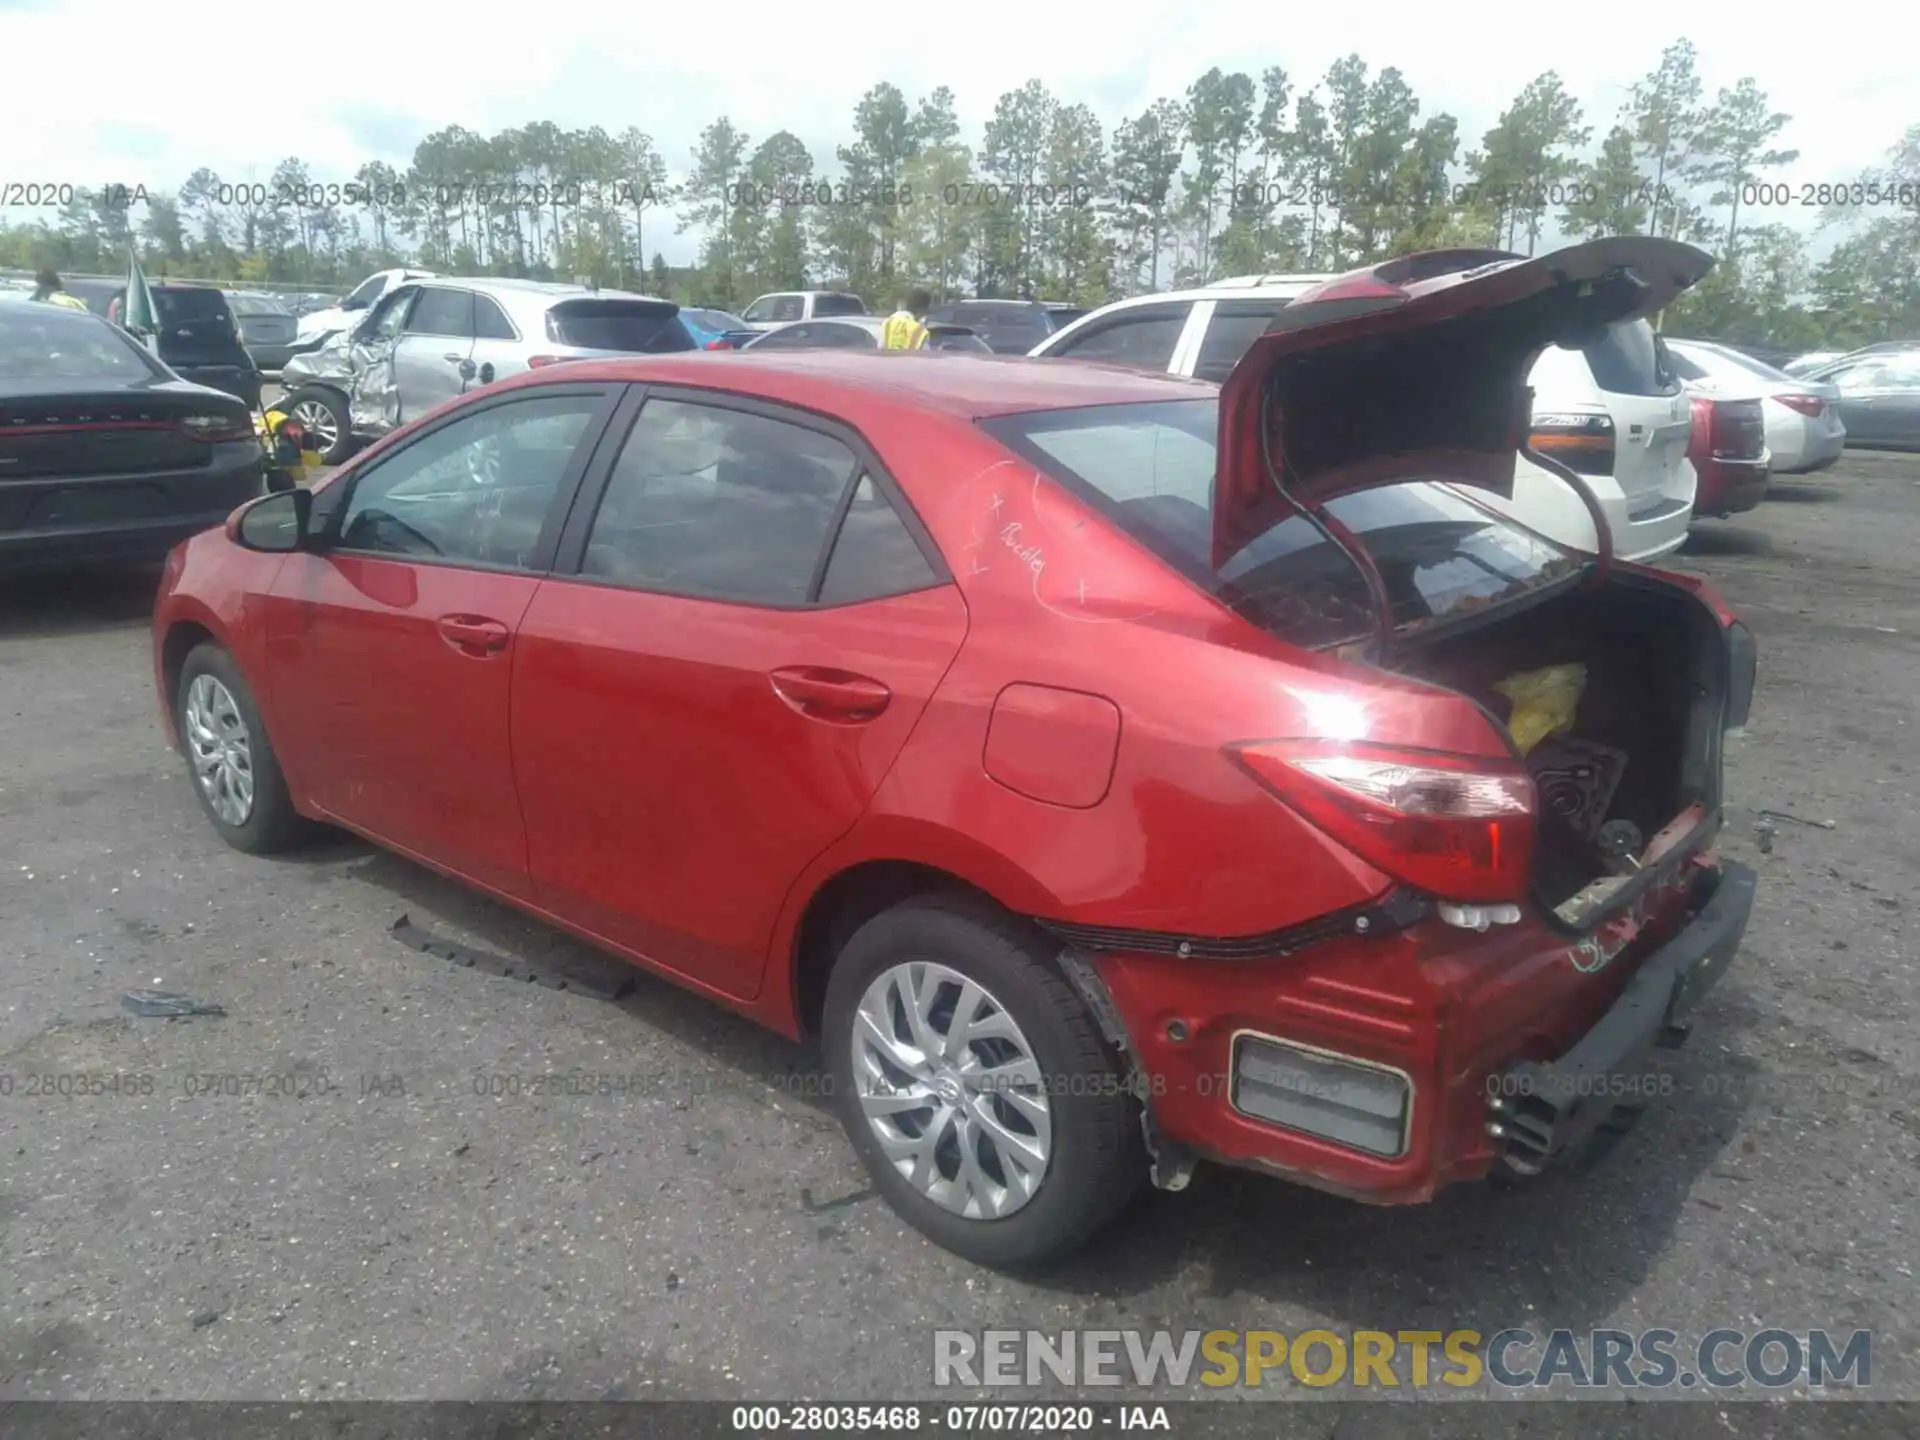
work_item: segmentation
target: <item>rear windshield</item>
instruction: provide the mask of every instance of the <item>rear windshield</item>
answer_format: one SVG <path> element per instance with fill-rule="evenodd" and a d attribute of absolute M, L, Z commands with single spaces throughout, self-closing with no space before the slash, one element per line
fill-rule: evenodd
<path fill-rule="evenodd" d="M 706 329 L 719 331 L 740 330 L 747 328 L 745 321 L 732 313 L 711 309 L 684 309 L 680 311 L 681 316 Z"/>
<path fill-rule="evenodd" d="M 838 294 L 821 294 L 816 297 L 813 314 L 820 317 L 854 315 L 863 315 L 867 313 L 866 305 L 858 297 Z"/>
<path fill-rule="evenodd" d="M 1734 349 L 1721 349 L 1712 352 L 1716 357 L 1757 377 L 1775 383 L 1790 382 L 1793 378 L 1780 369 L 1757 358 Z"/>
<path fill-rule="evenodd" d="M 1291 643 L 1320 648 L 1364 638 L 1376 630 L 1367 580 L 1349 556 L 1305 517 L 1288 513 L 1217 569 L 1212 562 L 1212 497 L 1219 402 L 1212 398 L 1020 414 L 981 421 L 985 430 L 1108 516 L 1162 559 L 1253 622 Z M 1325 510 L 1361 539 L 1385 582 L 1395 628 L 1416 627 L 1525 592 L 1580 567 L 1578 557 L 1472 503 L 1449 486 L 1413 481 L 1364 491 L 1330 501 Z"/>
<path fill-rule="evenodd" d="M 1663 396 L 1677 393 L 1678 383 L 1667 348 L 1645 320 L 1633 320 L 1609 326 L 1602 340 L 1584 351 L 1594 379 L 1601 390 L 1617 394 L 1640 396 Z"/>
<path fill-rule="evenodd" d="M 548 337 L 554 343 L 570 347 L 634 353 L 697 348 L 683 326 L 678 323 L 677 313 L 660 306 L 609 299 L 564 301 L 548 310 L 546 322 Z"/>
<path fill-rule="evenodd" d="M 291 314 L 281 302 L 265 297 L 241 295 L 228 296 L 228 306 L 234 315 L 256 317 L 285 317 Z"/>
<path fill-rule="evenodd" d="M 1046 339 L 1059 325 L 1051 322 L 1045 312 L 1035 307 L 1007 305 L 959 304 L 938 309 L 929 315 L 929 320 L 967 327 L 977 332 L 990 348 L 1001 353 L 1025 353 Z"/>
<path fill-rule="evenodd" d="M 119 330 L 67 308 L 21 302 L 0 305 L 0 380 L 139 381 L 159 375 L 157 366 Z"/>
<path fill-rule="evenodd" d="M 190 288 L 157 288 L 152 291 L 159 320 L 169 323 L 230 319 L 231 313 L 225 296 L 217 290 Z"/>

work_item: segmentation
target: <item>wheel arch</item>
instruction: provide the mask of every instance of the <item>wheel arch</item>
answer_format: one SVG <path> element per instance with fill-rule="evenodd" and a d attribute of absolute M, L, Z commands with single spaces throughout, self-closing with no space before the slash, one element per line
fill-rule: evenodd
<path fill-rule="evenodd" d="M 769 1018 L 795 1036 L 817 1038 L 829 974 L 843 944 L 865 921 L 915 895 L 941 891 L 968 893 L 1019 919 L 1051 913 L 1056 899 L 1029 874 L 1005 856 L 954 831 L 895 818 L 862 837 L 862 844 L 842 843 L 820 859 L 794 887 L 776 937 L 774 954 L 782 961 L 769 997 L 787 1006 L 786 1014 Z"/>

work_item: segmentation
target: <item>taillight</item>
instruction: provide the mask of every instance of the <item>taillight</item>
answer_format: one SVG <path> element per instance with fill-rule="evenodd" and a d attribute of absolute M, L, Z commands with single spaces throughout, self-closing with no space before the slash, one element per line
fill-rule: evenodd
<path fill-rule="evenodd" d="M 1407 885 L 1441 899 L 1475 903 L 1519 901 L 1525 896 L 1536 809 L 1535 787 L 1529 775 L 1517 764 L 1361 743 L 1283 740 L 1254 742 L 1230 748 L 1243 766 L 1275 795 L 1369 864 Z"/>
<path fill-rule="evenodd" d="M 1704 435 L 1706 443 L 1705 454 L 1717 460 L 1750 460 L 1760 458 L 1765 449 L 1764 420 L 1758 401 L 1719 401 L 1697 396 L 1691 400 L 1696 454 L 1700 453 L 1699 441 Z"/>
<path fill-rule="evenodd" d="M 719 351 L 730 350 L 734 348 L 731 342 L 723 337 L 717 337 L 706 342 L 704 348 L 709 351 Z"/>
<path fill-rule="evenodd" d="M 557 356 L 551 355 L 538 355 L 529 358 L 528 362 L 529 368 L 543 368 L 571 361 L 580 357 Z"/>
<path fill-rule="evenodd" d="M 236 417 L 228 414 L 198 414 L 185 416 L 179 422 L 179 427 L 190 439 L 204 443 L 216 443 L 257 439 L 257 434 L 251 414 Z"/>
<path fill-rule="evenodd" d="M 1603 413 L 1575 413 L 1536 414 L 1531 421 L 1530 448 L 1567 466 L 1578 474 L 1610 477 L 1614 471 L 1615 431 L 1611 418 Z"/>
<path fill-rule="evenodd" d="M 1820 418 L 1826 411 L 1827 403 L 1818 396 L 1799 394 L 1788 394 L 1771 397 L 1781 404 L 1809 418 Z"/>

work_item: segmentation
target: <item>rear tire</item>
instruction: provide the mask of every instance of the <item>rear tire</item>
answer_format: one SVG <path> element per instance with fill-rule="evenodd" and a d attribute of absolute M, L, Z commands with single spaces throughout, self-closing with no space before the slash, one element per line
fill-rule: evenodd
<path fill-rule="evenodd" d="M 228 844 L 246 853 L 264 855 L 288 849 L 307 832 L 308 824 L 295 810 L 278 760 L 250 690 L 230 654 L 213 642 L 203 642 L 191 651 L 183 664 L 176 699 L 176 719 L 195 794 L 213 827 Z"/>
<path fill-rule="evenodd" d="M 825 1059 L 841 1121 L 880 1193 L 903 1219 L 943 1247 L 984 1266 L 1018 1268 L 1061 1257 L 1078 1248 L 1131 1201 L 1147 1177 L 1138 1105 L 1127 1089 L 1124 1070 L 1078 994 L 1053 963 L 1051 946 L 1014 918 L 968 895 L 918 896 L 869 920 L 847 941 L 829 978 L 823 1020 Z M 916 999 L 923 1001 L 921 1027 L 906 1012 Z"/>

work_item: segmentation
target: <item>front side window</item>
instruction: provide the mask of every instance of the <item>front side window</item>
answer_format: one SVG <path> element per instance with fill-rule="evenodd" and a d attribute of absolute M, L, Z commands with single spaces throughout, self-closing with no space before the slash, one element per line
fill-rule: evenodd
<path fill-rule="evenodd" d="M 1287 513 L 1219 567 L 1213 565 L 1213 485 L 1219 403 L 1208 399 L 1116 405 L 998 417 L 981 423 L 995 437 L 1101 511 L 1172 566 L 1253 622 L 1295 644 L 1318 648 L 1364 638 L 1375 630 L 1370 593 L 1364 576 L 1349 556 L 1298 513 Z M 1579 567 L 1579 557 L 1469 501 L 1441 483 L 1411 482 L 1361 491 L 1329 501 L 1325 510 L 1360 538 L 1384 578 L 1396 628 L 1425 624 L 1539 586 Z"/>
<path fill-rule="evenodd" d="M 602 402 L 596 394 L 572 394 L 513 400 L 462 416 L 376 463 L 356 477 L 342 513 L 337 548 L 402 558 L 518 568 L 527 566 L 579 444 Z"/>
<path fill-rule="evenodd" d="M 406 333 L 455 338 L 472 338 L 474 334 L 474 296 L 469 292 L 425 286 L 406 323 Z"/>
<path fill-rule="evenodd" d="M 622 447 L 589 535 L 581 572 L 587 576 L 674 594 L 781 607 L 804 605 L 842 497 L 860 465 L 847 445 L 816 430 L 758 414 L 672 400 L 648 400 Z"/>
<path fill-rule="evenodd" d="M 784 322 L 795 321 L 805 318 L 805 301 L 802 295 L 782 295 L 773 298 L 770 313 L 766 318 L 775 322 Z"/>

